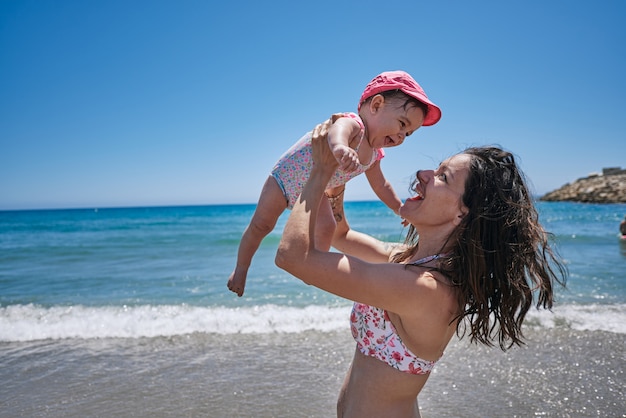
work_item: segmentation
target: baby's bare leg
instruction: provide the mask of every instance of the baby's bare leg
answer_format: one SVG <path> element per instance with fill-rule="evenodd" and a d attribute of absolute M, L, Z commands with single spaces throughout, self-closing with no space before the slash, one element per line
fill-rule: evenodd
<path fill-rule="evenodd" d="M 248 270 L 254 255 L 264 237 L 266 236 L 273 230 L 278 219 L 287 207 L 286 199 L 275 179 L 271 175 L 266 181 L 261 193 L 255 212 L 250 223 L 244 232 L 239 246 L 236 267 L 229 277 L 227 285 L 229 289 L 241 297 L 244 292 Z"/>

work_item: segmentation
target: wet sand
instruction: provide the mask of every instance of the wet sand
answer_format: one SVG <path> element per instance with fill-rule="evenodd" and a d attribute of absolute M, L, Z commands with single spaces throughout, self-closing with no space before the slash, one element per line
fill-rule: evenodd
<path fill-rule="evenodd" d="M 0 415 L 4 417 L 111 417 L 334 417 L 337 394 L 353 353 L 353 342 L 346 328 L 346 332 L 319 332 L 223 335 L 213 334 L 196 334 L 170 338 L 63 340 L 22 343 L 0 343 Z M 527 331 L 528 345 L 505 353 L 496 348 L 491 349 L 453 340 L 429 380 L 418 401 L 424 417 L 586 417 L 626 417 L 625 395 L 626 335 L 599 331 L 575 331 L 564 329 L 531 328 Z"/>

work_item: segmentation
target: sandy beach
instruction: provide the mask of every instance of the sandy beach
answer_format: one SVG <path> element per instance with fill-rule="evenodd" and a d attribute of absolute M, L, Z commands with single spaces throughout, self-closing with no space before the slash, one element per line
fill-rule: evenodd
<path fill-rule="evenodd" d="M 353 352 L 353 343 L 347 330 L 326 333 L 316 332 L 233 335 L 197 334 L 167 338 L 68 340 L 0 344 L 0 377 L 4 383 L 0 389 L 0 409 L 2 417 L 103 417 L 116 416 L 141 417 L 335 417 L 335 401 Z M 424 417 L 580 417 L 585 416 L 626 417 L 624 388 L 626 383 L 624 374 L 626 335 L 599 331 L 585 332 L 562 329 L 528 329 L 528 346 L 504 352 L 453 340 L 420 396 L 419 402 Z"/>

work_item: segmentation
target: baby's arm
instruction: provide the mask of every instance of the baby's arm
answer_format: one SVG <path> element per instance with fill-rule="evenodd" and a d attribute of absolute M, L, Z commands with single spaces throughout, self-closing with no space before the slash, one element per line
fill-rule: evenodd
<path fill-rule="evenodd" d="M 381 201 L 382 201 L 397 214 L 399 214 L 399 210 L 402 205 L 402 202 L 395 192 L 391 184 L 385 178 L 380 166 L 380 160 L 374 163 L 365 173 L 369 183 L 372 189 Z"/>
<path fill-rule="evenodd" d="M 335 121 L 329 130 L 328 135 L 329 146 L 338 163 L 340 168 L 348 172 L 353 171 L 358 167 L 359 161 L 358 154 L 350 145 L 351 141 L 359 135 L 361 130 L 360 126 L 354 119 L 346 117 L 341 117 Z"/>

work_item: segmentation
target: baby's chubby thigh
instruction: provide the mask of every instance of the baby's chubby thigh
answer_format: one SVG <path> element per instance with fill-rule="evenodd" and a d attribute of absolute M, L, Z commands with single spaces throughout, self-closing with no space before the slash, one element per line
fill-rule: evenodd
<path fill-rule="evenodd" d="M 266 236 L 275 226 L 279 217 L 287 208 L 287 201 L 280 186 L 274 177 L 269 176 L 264 185 L 254 214 L 251 223 L 255 227 L 263 231 Z"/>

